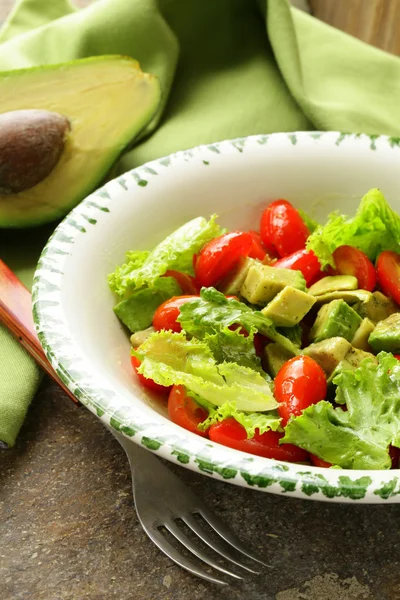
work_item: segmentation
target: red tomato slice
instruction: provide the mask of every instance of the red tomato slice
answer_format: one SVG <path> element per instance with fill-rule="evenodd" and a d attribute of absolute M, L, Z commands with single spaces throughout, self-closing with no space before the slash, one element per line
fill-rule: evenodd
<path fill-rule="evenodd" d="M 195 278 L 187 274 L 172 270 L 167 270 L 163 277 L 173 277 L 181 288 L 183 294 L 188 295 L 198 295 L 200 291 L 200 286 L 195 279 Z"/>
<path fill-rule="evenodd" d="M 184 296 L 176 296 L 166 301 L 158 307 L 154 315 L 152 324 L 156 331 L 159 331 L 163 329 L 172 331 L 178 333 L 182 330 L 181 324 L 177 321 L 180 313 L 180 307 L 185 303 L 199 297 L 198 295 L 186 295 Z"/>
<path fill-rule="evenodd" d="M 231 417 L 211 426 L 209 430 L 209 438 L 215 442 L 245 452 L 263 457 L 292 462 L 304 462 L 307 458 L 307 452 L 291 444 L 279 444 L 279 440 L 285 435 L 279 432 L 268 431 L 262 434 L 256 432 L 253 438 L 248 438 L 245 428 L 232 417 Z"/>
<path fill-rule="evenodd" d="M 378 257 L 376 267 L 378 281 L 382 289 L 383 293 L 390 297 L 398 304 L 400 303 L 400 255 L 392 251 L 383 251 Z"/>
<path fill-rule="evenodd" d="M 139 359 L 135 356 L 131 356 L 131 363 L 134 370 L 141 384 L 145 387 L 151 390 L 159 393 L 164 395 L 169 393 L 171 389 L 171 385 L 169 387 L 158 384 L 151 379 L 146 377 L 138 372 L 138 369 L 141 363 Z"/>
<path fill-rule="evenodd" d="M 230 272 L 230 271 L 241 258 L 248 256 L 252 246 L 252 238 L 250 234 L 245 232 L 236 231 L 224 234 L 212 240 L 205 245 L 200 252 L 196 261 L 195 272 L 196 278 L 201 286 L 209 287 L 214 285 Z"/>
<path fill-rule="evenodd" d="M 193 433 L 195 433 L 203 437 L 208 437 L 208 431 L 200 431 L 197 426 L 207 418 L 208 414 L 207 410 L 200 406 L 194 399 L 187 395 L 185 387 L 181 385 L 174 385 L 171 390 L 168 400 L 168 413 L 171 420 L 178 425 Z"/>
<path fill-rule="evenodd" d="M 305 247 L 306 241 L 309 235 L 309 231 L 297 210 L 286 200 L 281 199 L 270 203 L 264 211 L 261 218 L 260 229 L 261 238 L 266 248 L 267 252 L 276 253 L 281 257 L 287 256 Z"/>
<path fill-rule="evenodd" d="M 319 260 L 312 251 L 308 251 L 304 248 L 293 253 L 285 257 L 280 259 L 271 266 L 301 271 L 306 281 L 308 287 L 314 279 L 321 273 Z"/>
<path fill-rule="evenodd" d="M 313 465 L 319 467 L 325 468 L 329 468 L 333 465 L 332 464 L 327 462 L 322 459 L 321 459 L 315 455 L 310 453 L 309 456 L 310 459 Z"/>
<path fill-rule="evenodd" d="M 374 266 L 365 253 L 354 247 L 347 245 L 339 246 L 333 253 L 333 257 L 335 262 L 335 269 L 334 274 L 339 275 L 352 275 L 356 277 L 358 281 L 358 285 L 360 289 L 364 289 L 368 291 L 373 291 L 376 285 L 376 274 Z"/>
<path fill-rule="evenodd" d="M 296 356 L 285 363 L 278 373 L 275 379 L 275 396 L 279 403 L 278 410 L 279 414 L 282 418 L 282 425 L 285 426 L 292 415 L 297 416 L 301 414 L 304 409 L 311 405 L 316 403 L 325 398 L 327 390 L 327 386 L 325 373 L 316 361 L 307 356 Z"/>
<path fill-rule="evenodd" d="M 261 261 L 265 260 L 266 254 L 266 250 L 262 243 L 260 234 L 257 231 L 251 230 L 248 233 L 250 234 L 252 239 L 252 243 L 250 251 L 248 256 L 251 258 L 257 259 Z"/>
<path fill-rule="evenodd" d="M 397 469 L 399 468 L 400 450 L 400 449 L 391 445 L 389 447 L 389 454 L 391 458 L 392 462 L 392 469 Z"/>

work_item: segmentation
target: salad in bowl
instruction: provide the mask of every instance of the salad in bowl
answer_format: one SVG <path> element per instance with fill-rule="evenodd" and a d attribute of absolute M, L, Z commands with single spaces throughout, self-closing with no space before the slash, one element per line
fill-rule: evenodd
<path fill-rule="evenodd" d="M 107 279 L 116 299 L 114 311 L 131 335 L 131 364 L 140 385 L 155 392 L 174 423 L 199 436 L 246 453 L 272 459 L 338 469 L 383 470 L 399 467 L 400 443 L 400 218 L 377 188 L 366 192 L 353 216 L 332 212 L 325 223 L 318 223 L 285 198 L 265 202 L 257 230 L 221 228 L 215 215 L 190 219 L 150 250 L 128 250 L 125 263 L 117 267 Z"/>

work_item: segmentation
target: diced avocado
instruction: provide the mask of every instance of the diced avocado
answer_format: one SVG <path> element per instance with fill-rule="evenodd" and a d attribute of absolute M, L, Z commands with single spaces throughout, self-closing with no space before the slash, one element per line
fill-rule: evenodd
<path fill-rule="evenodd" d="M 396 352 L 400 351 L 400 313 L 394 313 L 385 320 L 378 322 L 374 330 L 369 336 L 368 341 L 372 349 L 376 352 L 385 351 L 392 352 Z"/>
<path fill-rule="evenodd" d="M 368 342 L 369 335 L 372 333 L 375 328 L 375 324 L 368 318 L 364 318 L 351 341 L 353 347 L 362 350 L 367 351 L 371 350 L 370 346 Z"/>
<path fill-rule="evenodd" d="M 250 267 L 245 280 L 240 290 L 241 295 L 252 304 L 258 304 L 265 305 L 281 291 L 287 286 L 291 286 L 302 291 L 306 289 L 305 279 L 300 271 L 276 268 L 261 264 L 257 264 Z"/>
<path fill-rule="evenodd" d="M 337 366 L 331 374 L 327 381 L 328 385 L 330 385 L 338 374 L 346 370 L 354 370 L 358 368 L 363 360 L 367 358 L 373 359 L 376 363 L 376 359 L 374 355 L 368 352 L 351 347 L 349 351 L 346 354 L 344 358 Z"/>
<path fill-rule="evenodd" d="M 362 317 L 370 319 L 372 322 L 377 323 L 382 320 L 386 319 L 391 315 L 399 311 L 399 307 L 389 298 L 380 292 L 376 291 L 369 295 L 367 299 L 355 305 L 354 308 Z"/>
<path fill-rule="evenodd" d="M 315 303 L 315 299 L 309 294 L 291 286 L 287 286 L 275 296 L 261 312 L 268 317 L 278 326 L 289 327 L 298 324 L 304 317 Z"/>
<path fill-rule="evenodd" d="M 250 267 L 259 263 L 260 262 L 256 260 L 248 257 L 242 257 L 234 269 L 230 272 L 228 276 L 221 280 L 217 288 L 226 295 L 235 295 L 239 293 L 242 286 L 245 280 Z"/>
<path fill-rule="evenodd" d="M 264 354 L 265 363 L 266 369 L 274 379 L 285 362 L 289 361 L 293 357 L 292 353 L 283 348 L 277 343 L 270 343 L 265 347 Z"/>
<path fill-rule="evenodd" d="M 303 350 L 303 354 L 311 357 L 321 366 L 328 378 L 337 366 L 345 357 L 348 352 L 351 348 L 350 342 L 342 337 L 333 337 L 328 339 L 327 339 L 311 344 Z"/>
<path fill-rule="evenodd" d="M 316 296 L 316 304 L 325 304 L 334 300 L 342 299 L 348 304 L 354 304 L 358 302 L 363 302 L 368 300 L 372 294 L 372 293 L 365 290 L 358 290 L 346 291 L 346 290 L 327 293 Z"/>
<path fill-rule="evenodd" d="M 362 319 L 347 303 L 341 300 L 334 300 L 328 304 L 324 305 L 319 309 L 316 320 L 310 332 L 309 337 L 310 341 L 316 342 L 333 337 L 343 337 L 349 341 L 353 338 L 356 331 L 361 323 Z"/>
<path fill-rule="evenodd" d="M 300 348 L 302 344 L 303 332 L 303 328 L 299 325 L 295 325 L 290 327 L 277 327 L 277 331 L 289 339 L 292 343 Z"/>
<path fill-rule="evenodd" d="M 120 302 L 114 307 L 114 311 L 117 316 L 132 333 L 146 329 L 152 324 L 154 314 L 159 305 L 170 298 L 181 294 L 181 289 L 174 278 L 170 277 L 163 277 L 157 280 L 153 288 L 146 288 L 135 292 L 128 298 Z"/>
<path fill-rule="evenodd" d="M 311 286 L 308 291 L 311 294 L 317 296 L 333 292 L 355 290 L 358 288 L 358 281 L 356 277 L 349 275 L 337 275 L 335 276 L 328 276 L 323 278 Z"/>
<path fill-rule="evenodd" d="M 133 347 L 135 348 L 139 346 L 147 340 L 155 331 L 154 327 L 152 326 L 151 326 L 143 330 L 138 331 L 134 333 L 130 336 L 130 341 Z"/>
<path fill-rule="evenodd" d="M 159 105 L 161 95 L 159 82 L 155 76 L 142 72 L 137 61 L 125 56 L 98 56 L 58 65 L 50 65 L 0 73 L 0 114 L 27 112 L 31 110 L 50 111 L 68 122 L 68 128 L 64 131 L 60 156 L 54 155 L 54 165 L 43 150 L 44 142 L 53 140 L 55 150 L 60 148 L 60 136 L 53 138 L 48 129 L 53 121 L 49 120 L 36 130 L 34 137 L 30 139 L 16 123 L 7 129 L 10 144 L 2 145 L 5 134 L 0 135 L 0 188 L 0 227 L 26 227 L 60 218 L 99 185 L 122 152 L 153 117 Z M 34 164 L 30 167 L 17 151 L 28 144 L 37 149 Z M 27 169 L 42 171 L 44 177 L 33 185 L 35 181 L 33 177 L 25 177 Z M 10 167 L 13 181 L 5 181 L 1 186 L 1 178 Z M 11 141 L 16 152 L 12 154 Z M 42 168 L 46 160 L 46 169 Z"/>

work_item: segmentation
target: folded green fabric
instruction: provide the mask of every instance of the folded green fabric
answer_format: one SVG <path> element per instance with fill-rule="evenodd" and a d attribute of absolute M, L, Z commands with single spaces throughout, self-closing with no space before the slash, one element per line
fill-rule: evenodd
<path fill-rule="evenodd" d="M 400 135 L 400 60 L 348 36 L 289 6 L 286 0 L 129 0 L 97 0 L 86 9 L 77 10 L 66 0 L 20 0 L 0 34 L 0 70 L 56 63 L 93 55 L 124 54 L 138 59 L 143 69 L 158 74 L 163 90 L 164 104 L 160 122 L 153 124 L 153 130 L 120 160 L 119 170 L 123 171 L 160 156 L 198 144 L 251 134 L 312 129 L 327 129 Z M 20 348 L 11 343 L 7 332 L 0 328 L 0 439 L 12 446 L 38 381 L 37 372 Z M 32 232 L 0 232 L 0 255 L 19 275 L 22 271 L 29 282 L 33 264 L 50 230 L 41 228 Z"/>

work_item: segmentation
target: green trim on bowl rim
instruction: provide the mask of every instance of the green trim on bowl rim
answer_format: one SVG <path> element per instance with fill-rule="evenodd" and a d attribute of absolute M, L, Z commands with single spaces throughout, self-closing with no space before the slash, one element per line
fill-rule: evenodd
<path fill-rule="evenodd" d="M 160 175 L 172 165 L 180 165 L 195 160 L 206 169 L 211 168 L 218 155 L 232 149 L 242 154 L 249 149 L 274 143 L 293 145 L 327 144 L 331 146 L 340 146 L 355 140 L 374 151 L 383 146 L 400 153 L 400 138 L 382 136 L 333 132 L 293 132 L 253 136 L 204 145 L 155 160 L 121 175 L 93 193 L 76 207 L 58 226 L 47 243 L 39 260 L 33 283 L 33 312 L 36 330 L 47 358 L 61 379 L 82 403 L 108 425 L 161 456 L 192 469 L 236 484 L 302 498 L 348 502 L 400 502 L 400 478 L 391 471 L 349 471 L 337 469 L 327 469 L 286 463 L 250 455 L 218 445 L 188 432 L 165 419 L 150 421 L 125 398 L 99 384 L 87 366 L 78 346 L 70 336 L 61 302 L 61 290 L 64 264 L 76 239 L 85 234 L 88 228 L 96 226 L 98 217 L 113 210 L 113 193 L 116 186 L 129 194 L 145 192 L 153 177 Z"/>

